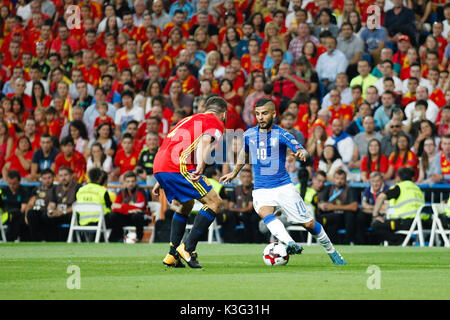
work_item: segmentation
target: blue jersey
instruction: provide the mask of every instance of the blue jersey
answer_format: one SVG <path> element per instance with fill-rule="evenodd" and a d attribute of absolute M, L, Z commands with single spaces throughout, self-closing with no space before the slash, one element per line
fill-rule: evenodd
<path fill-rule="evenodd" d="M 294 137 L 294 136 L 279 126 L 274 125 L 270 132 L 260 132 L 259 127 L 254 127 L 247 130 L 244 134 L 244 151 L 250 155 L 250 162 L 253 166 L 254 182 L 254 189 L 271 189 L 291 183 L 291 179 L 285 167 L 287 148 L 289 148 L 294 152 L 303 147 Z"/>

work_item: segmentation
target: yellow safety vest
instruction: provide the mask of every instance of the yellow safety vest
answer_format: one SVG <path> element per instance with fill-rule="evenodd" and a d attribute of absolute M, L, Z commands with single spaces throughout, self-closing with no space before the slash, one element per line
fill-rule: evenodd
<path fill-rule="evenodd" d="M 447 217 L 450 217 L 450 199 L 449 197 L 447 204 L 445 208 L 445 213 Z"/>
<path fill-rule="evenodd" d="M 307 186 L 306 191 L 303 201 L 304 199 L 305 203 L 312 204 L 313 204 L 314 198 L 317 194 L 317 192 L 312 188 L 308 187 Z M 301 184 L 297 184 L 296 186 L 299 192 L 301 192 Z"/>
<path fill-rule="evenodd" d="M 105 195 L 108 191 L 106 187 L 93 183 L 88 183 L 88 184 L 80 188 L 76 194 L 76 198 L 77 202 L 84 203 L 92 203 L 101 204 L 103 207 L 104 214 L 108 214 L 111 210 L 106 207 L 105 199 Z M 93 213 L 89 212 L 88 213 L 78 212 L 79 218 L 79 225 L 83 226 L 87 225 L 91 223 L 98 223 L 98 214 Z"/>
<path fill-rule="evenodd" d="M 415 217 L 418 209 L 425 203 L 424 195 L 420 188 L 411 181 L 403 181 L 397 184 L 400 189 L 400 196 L 396 199 L 390 199 L 390 209 L 393 209 L 389 217 L 392 219 L 411 219 Z M 429 215 L 424 214 L 420 217 L 424 220 L 429 219 Z"/>
<path fill-rule="evenodd" d="M 4 212 L 2 211 L 4 210 L 0 209 L 1 214 L 1 218 L 2 224 L 5 224 L 8 220 L 8 212 Z M 0 199 L 2 196 L 2 191 L 0 188 Z"/>
<path fill-rule="evenodd" d="M 213 188 L 215 192 L 219 195 L 220 195 L 220 193 L 223 187 L 223 185 L 219 182 L 211 178 L 206 179 L 209 181 Z"/>

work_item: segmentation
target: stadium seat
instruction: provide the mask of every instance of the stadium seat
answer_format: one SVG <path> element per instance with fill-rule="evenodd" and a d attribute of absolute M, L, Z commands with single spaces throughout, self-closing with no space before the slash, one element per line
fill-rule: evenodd
<path fill-rule="evenodd" d="M 161 215 L 161 205 L 159 202 L 153 201 L 155 202 L 148 202 L 148 209 L 152 214 L 152 219 L 149 225 L 145 226 L 143 230 L 147 230 L 151 231 L 151 235 L 148 243 L 154 243 L 155 235 L 155 225 L 156 221 L 160 219 Z M 130 232 L 135 232 L 136 230 L 137 229 L 133 226 L 125 226 L 124 225 L 123 230 Z"/>
<path fill-rule="evenodd" d="M 431 206 L 428 204 L 424 204 L 417 210 L 416 215 L 411 226 L 409 230 L 402 230 L 396 231 L 396 235 L 397 234 L 407 235 L 406 236 L 402 244 L 402 247 L 408 246 L 407 245 L 412 236 L 413 235 L 418 235 L 420 248 L 421 247 L 425 246 L 424 239 L 424 231 L 422 225 L 421 212 L 422 214 L 423 209 Z"/>
<path fill-rule="evenodd" d="M 94 231 L 96 232 L 95 239 L 95 243 L 99 243 L 100 239 L 100 235 L 103 233 L 104 238 L 105 242 L 108 242 L 108 235 L 105 222 L 103 208 L 102 204 L 88 203 L 81 203 L 75 202 L 72 206 L 72 210 L 73 212 L 68 236 L 67 243 L 73 243 L 73 233 L 75 232 L 77 240 L 80 244 L 81 238 L 78 231 L 87 231 L 91 232 Z M 80 226 L 78 223 L 78 212 L 93 213 L 93 217 L 98 216 L 99 220 L 96 226 Z"/>
<path fill-rule="evenodd" d="M 287 226 L 286 230 L 289 232 L 294 231 L 305 231 L 308 233 L 307 238 L 307 244 L 308 246 L 312 245 L 312 234 L 306 230 L 303 226 L 292 224 L 294 225 L 291 225 Z M 305 203 L 307 210 L 313 218 L 314 216 L 315 218 L 314 210 L 313 206 L 311 204 L 307 203 Z"/>
<path fill-rule="evenodd" d="M 221 227 L 222 226 L 218 225 L 216 220 L 216 218 L 210 226 L 209 225 L 208 236 L 208 243 L 223 243 L 223 241 L 221 235 L 220 236 Z M 203 204 L 200 202 L 196 200 L 194 204 L 194 206 L 192 210 L 193 213 L 198 213 L 198 211 L 202 208 Z M 186 231 L 191 230 L 193 226 L 192 224 L 187 224 L 186 227 Z"/>
<path fill-rule="evenodd" d="M 444 242 L 444 246 L 446 247 L 450 247 L 450 241 L 449 237 L 450 233 L 450 230 L 444 228 L 441 220 L 438 214 L 445 213 L 445 207 L 448 205 L 444 204 L 434 203 L 436 204 L 432 204 L 433 215 L 432 218 L 432 225 L 429 244 L 429 247 L 433 247 L 435 238 L 438 239 L 438 235 L 442 235 L 441 236 Z"/>

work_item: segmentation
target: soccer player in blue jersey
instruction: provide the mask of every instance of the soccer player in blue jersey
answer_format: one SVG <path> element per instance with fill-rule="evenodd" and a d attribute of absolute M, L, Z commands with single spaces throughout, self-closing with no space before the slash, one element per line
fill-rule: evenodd
<path fill-rule="evenodd" d="M 252 163 L 254 174 L 254 181 L 253 202 L 255 210 L 265 223 L 273 236 L 286 245 L 287 253 L 292 254 L 300 254 L 303 248 L 293 240 L 282 223 L 274 214 L 276 207 L 280 207 L 285 213 L 290 221 L 294 223 L 299 223 L 307 229 L 318 241 L 324 248 L 332 260 L 334 264 L 342 265 L 346 263 L 334 247 L 320 223 L 314 220 L 307 211 L 304 203 L 299 193 L 292 183 L 285 167 L 287 148 L 291 149 L 295 153 L 295 157 L 304 162 L 308 156 L 307 151 L 295 139 L 292 135 L 282 128 L 274 124 L 273 121 L 276 115 L 275 106 L 272 100 L 268 98 L 260 98 L 255 105 L 255 110 L 258 126 L 248 129 L 244 134 L 244 146 L 239 155 L 235 169 L 230 173 L 221 177 L 220 182 L 229 183 L 235 178 L 246 163 Z"/>

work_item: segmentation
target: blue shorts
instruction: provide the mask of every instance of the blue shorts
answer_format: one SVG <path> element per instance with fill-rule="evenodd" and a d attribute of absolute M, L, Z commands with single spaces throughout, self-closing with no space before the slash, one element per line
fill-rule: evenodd
<path fill-rule="evenodd" d="M 202 176 L 200 180 L 196 182 L 191 181 L 187 175 L 185 176 L 180 173 L 169 173 L 161 172 L 154 175 L 156 179 L 162 187 L 169 202 L 175 199 L 182 203 L 189 201 L 193 199 L 199 199 L 204 197 L 212 188 L 210 183 L 205 176 Z"/>

